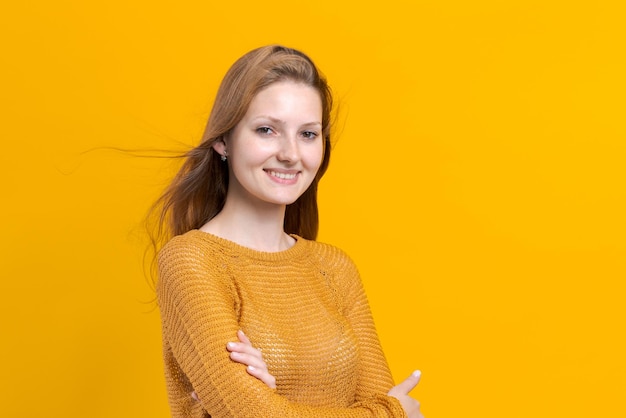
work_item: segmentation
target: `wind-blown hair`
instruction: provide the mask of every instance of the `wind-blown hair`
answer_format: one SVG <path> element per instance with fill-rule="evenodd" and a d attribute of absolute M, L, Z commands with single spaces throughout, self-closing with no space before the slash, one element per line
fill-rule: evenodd
<path fill-rule="evenodd" d="M 172 237 L 199 228 L 219 213 L 224 205 L 228 188 L 228 166 L 220 160 L 220 155 L 213 149 L 213 145 L 227 137 L 245 115 L 252 100 L 260 91 L 276 82 L 291 81 L 315 88 L 320 95 L 322 106 L 322 132 L 324 144 L 324 153 L 321 165 L 311 185 L 295 202 L 287 206 L 284 224 L 285 231 L 310 239 L 316 239 L 319 222 L 317 200 L 317 189 L 319 181 L 327 169 L 331 151 L 330 132 L 331 128 L 332 94 L 325 78 L 310 58 L 300 51 L 277 45 L 271 45 L 252 50 L 237 60 L 227 72 L 219 88 L 200 144 L 184 154 L 185 161 L 171 183 L 152 207 L 151 212 L 156 227 L 149 228 L 155 252 Z"/>

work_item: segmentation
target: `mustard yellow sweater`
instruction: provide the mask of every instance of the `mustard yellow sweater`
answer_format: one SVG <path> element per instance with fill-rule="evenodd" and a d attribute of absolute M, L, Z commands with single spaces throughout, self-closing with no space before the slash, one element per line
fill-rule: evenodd
<path fill-rule="evenodd" d="M 398 401 L 386 395 L 393 381 L 376 333 L 369 306 L 356 268 L 349 258 L 335 247 L 295 236 L 296 244 L 288 250 L 274 253 L 259 252 L 204 232 L 193 230 L 171 240 L 160 252 L 157 294 L 161 315 L 166 380 L 172 417 L 301 418 L 326 417 L 407 417 Z M 242 329 L 256 347 L 261 349 L 270 372 L 276 379 L 277 389 L 273 390 L 246 372 L 245 366 L 230 360 L 226 347 L 228 341 L 237 341 L 236 331 Z M 191 397 L 192 390 L 197 393 L 198 402 Z"/>

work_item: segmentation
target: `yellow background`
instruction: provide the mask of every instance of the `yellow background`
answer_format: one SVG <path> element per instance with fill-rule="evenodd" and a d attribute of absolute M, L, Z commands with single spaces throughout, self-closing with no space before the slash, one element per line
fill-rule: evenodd
<path fill-rule="evenodd" d="M 501 1 L 269 2 L 242 0 L 237 2 L 93 1 L 37 1 L 4 3 L 0 12 L 1 221 L 3 226 L 0 262 L 1 374 L 0 415 L 8 417 L 167 417 L 168 411 L 161 363 L 159 318 L 142 270 L 142 217 L 175 168 L 176 162 L 135 157 L 97 147 L 181 149 L 197 142 L 221 76 L 235 59 L 256 46 L 277 42 L 309 52 L 328 76 L 341 107 L 338 140 L 329 173 L 321 184 L 321 239 L 343 247 L 359 265 L 394 376 L 398 381 L 418 367 L 424 372 L 421 384 L 412 394 L 422 401 L 425 417 L 626 417 L 625 295 L 626 247 L 625 11 L 622 1 Z"/>

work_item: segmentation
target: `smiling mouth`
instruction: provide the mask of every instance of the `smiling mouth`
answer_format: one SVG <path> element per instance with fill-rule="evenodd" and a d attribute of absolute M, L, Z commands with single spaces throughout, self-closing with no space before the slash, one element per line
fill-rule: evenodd
<path fill-rule="evenodd" d="M 294 179 L 297 175 L 297 173 L 281 173 L 273 171 L 268 171 L 268 174 L 274 177 L 281 179 L 289 180 Z"/>

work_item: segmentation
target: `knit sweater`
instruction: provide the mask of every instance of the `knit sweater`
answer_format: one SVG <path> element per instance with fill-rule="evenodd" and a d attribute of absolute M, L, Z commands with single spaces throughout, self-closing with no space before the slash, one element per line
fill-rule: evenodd
<path fill-rule="evenodd" d="M 161 315 L 166 382 L 172 417 L 237 417 L 334 418 L 407 417 L 398 400 L 385 395 L 394 384 L 378 339 L 370 310 L 357 269 L 345 253 L 335 247 L 293 235 L 297 242 L 290 248 L 279 252 L 260 252 L 198 230 L 193 230 L 169 241 L 159 253 L 159 275 L 157 297 Z M 276 390 L 271 389 L 258 379 L 249 375 L 244 365 L 231 360 L 226 349 L 227 342 L 236 340 L 241 328 L 255 347 L 261 350 L 269 371 L 276 379 Z M 195 390 L 198 400 L 191 398 Z"/>

